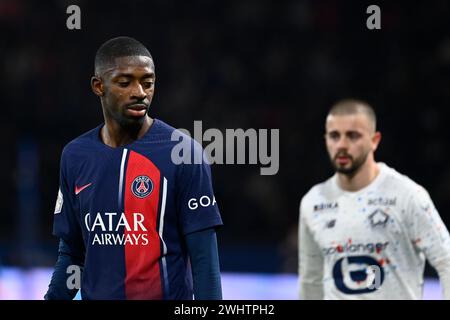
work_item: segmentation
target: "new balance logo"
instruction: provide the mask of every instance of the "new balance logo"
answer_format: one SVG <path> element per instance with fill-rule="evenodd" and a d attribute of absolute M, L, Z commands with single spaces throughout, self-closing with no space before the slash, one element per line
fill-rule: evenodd
<path fill-rule="evenodd" d="M 90 184 L 87 184 L 83 186 L 80 187 L 76 186 L 75 187 L 75 194 L 77 195 L 82 191 L 91 185 L 93 183 L 88 183 Z"/>

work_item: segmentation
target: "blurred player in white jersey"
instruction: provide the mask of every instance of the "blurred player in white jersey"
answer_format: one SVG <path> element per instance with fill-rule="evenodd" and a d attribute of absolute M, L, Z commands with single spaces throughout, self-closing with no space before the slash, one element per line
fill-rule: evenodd
<path fill-rule="evenodd" d="M 375 161 L 374 154 L 382 135 L 376 131 L 376 115 L 367 102 L 349 99 L 338 102 L 331 109 L 326 119 L 326 130 L 325 137 L 327 149 L 336 174 L 326 181 L 315 186 L 303 197 L 300 206 L 299 233 L 299 255 L 300 299 L 422 299 L 425 258 L 437 270 L 445 299 L 450 299 L 450 236 L 427 191 L 409 178 L 384 164 Z"/>

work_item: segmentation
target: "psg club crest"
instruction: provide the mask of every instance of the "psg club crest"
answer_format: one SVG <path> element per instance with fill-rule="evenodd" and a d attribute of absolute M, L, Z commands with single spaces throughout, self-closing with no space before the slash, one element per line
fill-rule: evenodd
<path fill-rule="evenodd" d="M 137 176 L 133 181 L 131 185 L 131 189 L 133 194 L 137 197 L 140 198 L 144 198 L 146 197 L 152 192 L 153 188 L 153 183 L 149 177 L 147 176 Z"/>

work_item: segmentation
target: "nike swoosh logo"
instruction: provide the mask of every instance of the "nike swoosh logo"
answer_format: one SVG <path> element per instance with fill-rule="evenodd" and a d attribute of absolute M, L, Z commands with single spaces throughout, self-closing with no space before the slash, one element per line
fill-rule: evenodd
<path fill-rule="evenodd" d="M 75 194 L 77 195 L 82 191 L 91 185 L 93 183 L 88 183 L 90 184 L 87 184 L 83 186 L 79 187 L 75 186 Z"/>

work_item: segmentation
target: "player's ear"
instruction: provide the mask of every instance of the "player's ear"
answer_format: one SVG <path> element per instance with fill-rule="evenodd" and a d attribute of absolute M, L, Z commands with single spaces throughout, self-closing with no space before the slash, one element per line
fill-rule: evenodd
<path fill-rule="evenodd" d="M 91 86 L 92 90 L 97 96 L 102 97 L 104 94 L 104 89 L 103 82 L 101 78 L 97 76 L 93 76 L 91 79 Z"/>
<path fill-rule="evenodd" d="M 373 150 L 374 151 L 376 150 L 380 142 L 382 136 L 381 133 L 382 132 L 376 131 L 372 138 L 372 142 Z"/>

